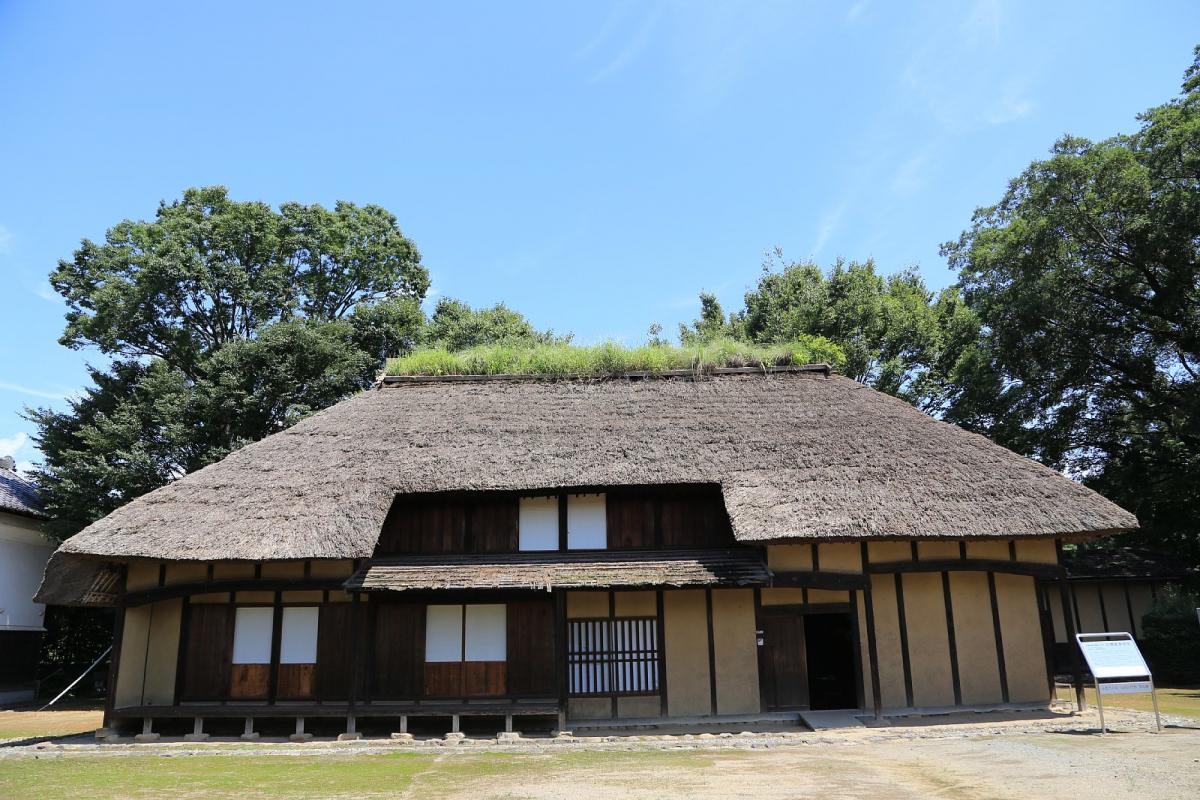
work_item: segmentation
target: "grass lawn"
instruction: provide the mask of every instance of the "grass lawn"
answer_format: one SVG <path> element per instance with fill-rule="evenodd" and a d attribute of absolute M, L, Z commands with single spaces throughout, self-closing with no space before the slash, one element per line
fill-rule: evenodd
<path fill-rule="evenodd" d="M 294 756 L 145 756 L 20 759 L 0 761 L 0 796 L 10 800 L 58 800 L 177 797 L 210 799 L 237 798 L 264 800 L 271 798 L 392 798 L 407 791 L 426 799 L 455 796 L 461 784 L 495 777 L 512 786 L 526 785 L 551 772 L 602 769 L 703 766 L 712 763 L 714 757 L 691 753 L 658 752 L 627 754 L 592 752 L 543 755 L 489 753 L 453 755 L 405 753 L 380 755 Z"/>
<path fill-rule="evenodd" d="M 98 708 L 87 707 L 43 712 L 31 711 L 0 711 L 0 740 L 58 736 L 82 733 L 89 733 L 101 726 L 103 714 Z"/>
<path fill-rule="evenodd" d="M 1167 688 L 1157 688 L 1157 694 L 1160 713 L 1200 719 L 1200 688 L 1183 689 Z M 1150 712 L 1154 711 L 1151 696 L 1147 694 L 1105 695 L 1104 700 L 1105 707 L 1116 707 Z M 1086 691 L 1086 701 L 1091 707 L 1096 705 L 1095 689 L 1088 687 Z"/>

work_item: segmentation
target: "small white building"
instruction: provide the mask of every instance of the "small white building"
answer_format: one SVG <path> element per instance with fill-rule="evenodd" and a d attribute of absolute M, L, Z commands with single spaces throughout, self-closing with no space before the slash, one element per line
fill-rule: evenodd
<path fill-rule="evenodd" d="M 0 458 L 0 706 L 33 699 L 37 668 L 44 627 L 45 606 L 33 600 L 53 547 L 43 536 L 39 528 L 46 517 L 34 485 L 17 472 L 12 457 Z"/>

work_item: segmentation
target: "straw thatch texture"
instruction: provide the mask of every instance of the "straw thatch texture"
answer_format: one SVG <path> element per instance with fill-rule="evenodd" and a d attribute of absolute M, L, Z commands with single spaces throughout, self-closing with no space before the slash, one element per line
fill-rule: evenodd
<path fill-rule="evenodd" d="M 348 589 L 402 591 L 436 589 L 523 589 L 730 585 L 734 586 L 761 585 L 769 580 L 770 575 L 760 553 L 750 548 L 744 549 L 583 553 L 530 553 L 470 556 L 420 556 L 374 560 L 357 571 L 345 584 Z"/>
<path fill-rule="evenodd" d="M 1092 535 L 1136 528 L 1135 517 L 1089 490 L 1044 467 L 844 377 L 798 370 L 765 374 L 606 380 L 499 380 L 410 382 L 367 391 L 130 503 L 65 542 L 59 553 L 106 557 L 211 560 L 369 557 L 395 493 L 701 482 L 720 483 L 736 538 L 741 542 L 878 537 L 1003 537 Z M 60 601 L 51 571 L 42 596 Z"/>

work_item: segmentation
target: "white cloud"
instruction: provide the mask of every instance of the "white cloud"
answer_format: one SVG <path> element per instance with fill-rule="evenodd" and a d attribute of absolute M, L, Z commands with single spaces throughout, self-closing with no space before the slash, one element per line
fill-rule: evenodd
<path fill-rule="evenodd" d="M 28 440 L 27 435 L 23 432 L 18 432 L 14 436 L 6 438 L 0 438 L 0 457 L 15 457 L 18 451 L 22 449 Z"/>
<path fill-rule="evenodd" d="M 68 394 L 60 392 L 53 392 L 35 389 L 18 384 L 8 382 L 0 381 L 0 390 L 6 390 L 20 393 L 35 397 L 53 400 L 62 400 L 67 398 Z"/>
<path fill-rule="evenodd" d="M 811 257 L 816 257 L 825 246 L 839 226 L 848 208 L 848 201 L 843 201 L 837 205 L 827 210 L 821 217 L 817 231 L 817 235 L 811 253 Z"/>
<path fill-rule="evenodd" d="M 619 72 L 636 59 L 646 47 L 650 40 L 650 35 L 661 14 L 662 6 L 656 6 L 652 12 L 644 18 L 641 24 L 616 55 L 590 79 L 592 83 L 597 83 Z"/>
<path fill-rule="evenodd" d="M 31 291 L 40 298 L 49 302 L 58 302 L 63 298 L 52 288 L 48 282 L 43 282 Z"/>
<path fill-rule="evenodd" d="M 860 0 L 856 2 L 846 11 L 845 20 L 848 22 L 855 22 L 859 20 L 867 9 L 868 4 L 867 0 Z"/>
<path fill-rule="evenodd" d="M 930 148 L 926 147 L 903 162 L 892 177 L 891 186 L 893 192 L 903 195 L 911 195 L 920 190 L 926 183 L 926 167 L 930 159 L 931 153 Z"/>

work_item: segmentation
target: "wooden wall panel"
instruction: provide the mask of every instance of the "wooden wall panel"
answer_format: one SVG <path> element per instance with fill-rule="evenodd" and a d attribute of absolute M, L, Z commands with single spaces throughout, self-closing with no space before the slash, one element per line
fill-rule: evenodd
<path fill-rule="evenodd" d="M 643 494 L 610 493 L 607 498 L 606 506 L 607 526 L 607 544 L 610 549 L 650 548 L 655 546 L 655 504 L 652 498 Z"/>
<path fill-rule="evenodd" d="M 385 520 L 376 552 L 381 555 L 408 554 L 432 554 L 463 553 L 465 545 L 466 517 L 464 504 L 439 498 L 394 502 Z"/>
<path fill-rule="evenodd" d="M 231 669 L 229 697 L 233 700 L 264 700 L 268 698 L 270 678 L 270 664 L 232 664 Z"/>
<path fill-rule="evenodd" d="M 229 691 L 233 636 L 233 606 L 228 604 L 189 604 L 182 663 L 183 677 L 180 694 L 180 700 L 212 701 L 225 699 Z"/>
<path fill-rule="evenodd" d="M 507 603 L 507 626 L 508 692 L 515 695 L 556 696 L 558 684 L 555 673 L 555 631 L 554 626 L 555 608 L 552 600 L 530 600 Z"/>
<path fill-rule="evenodd" d="M 664 497 L 661 501 L 661 534 L 663 547 L 694 547 L 698 548 L 727 546 L 733 543 L 732 534 L 725 511 L 719 498 L 711 495 L 681 495 L 672 497 Z"/>
<path fill-rule="evenodd" d="M 319 699 L 342 699 L 348 696 L 351 680 L 351 641 L 352 607 L 348 602 L 322 606 L 318 626 L 317 669 L 315 691 Z"/>
<path fill-rule="evenodd" d="M 281 664 L 278 668 L 278 677 L 276 694 L 278 699 L 287 700 L 294 700 L 313 699 L 315 696 L 317 664 Z"/>
<path fill-rule="evenodd" d="M 483 696 L 501 696 L 506 694 L 506 661 L 468 661 L 462 663 L 462 696 L 478 697 Z"/>
<path fill-rule="evenodd" d="M 370 683 L 372 697 L 378 699 L 400 699 L 420 696 L 425 686 L 423 674 L 428 666 L 424 662 L 425 618 L 425 605 L 416 603 L 374 603 L 371 610 L 374 617 L 374 656 Z"/>
<path fill-rule="evenodd" d="M 463 695 L 463 662 L 429 662 L 424 665 L 424 694 L 428 697 L 458 697 Z"/>
<path fill-rule="evenodd" d="M 519 548 L 518 533 L 519 505 L 517 497 L 499 497 L 497 498 L 477 501 L 466 505 L 467 527 L 470 552 L 477 553 L 493 553 L 516 552 Z"/>

